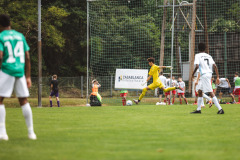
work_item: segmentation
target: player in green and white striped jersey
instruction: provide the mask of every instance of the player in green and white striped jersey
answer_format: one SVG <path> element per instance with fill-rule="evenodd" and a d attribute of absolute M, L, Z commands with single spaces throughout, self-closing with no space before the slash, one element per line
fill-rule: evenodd
<path fill-rule="evenodd" d="M 238 103 L 240 103 L 240 79 L 239 74 L 237 71 L 235 74 L 234 81 L 235 83 L 234 94 L 238 96 Z"/>
<path fill-rule="evenodd" d="M 8 136 L 6 131 L 5 122 L 6 114 L 5 107 L 3 101 L 5 97 L 11 97 L 12 92 L 14 90 L 19 100 L 26 123 L 28 130 L 28 137 L 33 140 L 37 139 L 36 135 L 34 132 L 33 126 L 32 111 L 30 105 L 27 100 L 29 93 L 28 88 L 32 87 L 31 86 L 31 82 L 30 71 L 31 69 L 30 64 L 29 47 L 27 43 L 23 34 L 11 29 L 10 23 L 10 19 L 8 15 L 0 15 L 0 74 L 0 140 L 8 140 Z"/>

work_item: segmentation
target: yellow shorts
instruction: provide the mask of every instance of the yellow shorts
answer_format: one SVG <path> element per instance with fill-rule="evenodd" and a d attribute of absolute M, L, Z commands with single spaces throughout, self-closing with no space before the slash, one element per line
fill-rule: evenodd
<path fill-rule="evenodd" d="M 158 83 L 153 83 L 149 85 L 148 84 L 148 89 L 149 87 L 152 91 L 153 90 L 159 87 L 160 89 L 164 87 L 164 84 L 163 86 L 162 82 Z"/>

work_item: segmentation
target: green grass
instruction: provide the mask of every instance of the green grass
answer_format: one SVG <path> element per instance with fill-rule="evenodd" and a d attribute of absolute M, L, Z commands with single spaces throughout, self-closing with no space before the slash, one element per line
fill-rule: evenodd
<path fill-rule="evenodd" d="M 38 141 L 31 141 L 27 139 L 27 131 L 22 113 L 20 108 L 7 108 L 7 117 L 6 121 L 7 125 L 7 131 L 10 139 L 6 142 L 0 141 L 0 160 L 70 160 L 74 159 L 79 160 L 161 160 L 167 159 L 172 160 L 205 160 L 209 159 L 214 160 L 240 160 L 240 126 L 239 105 L 222 105 L 226 114 L 218 116 L 216 107 L 210 108 L 204 108 L 201 115 L 196 115 L 188 114 L 197 107 L 190 105 L 159 106 L 151 105 L 136 105 L 126 107 L 119 106 L 89 107 L 33 108 L 34 122 L 35 131 L 38 137 Z"/>

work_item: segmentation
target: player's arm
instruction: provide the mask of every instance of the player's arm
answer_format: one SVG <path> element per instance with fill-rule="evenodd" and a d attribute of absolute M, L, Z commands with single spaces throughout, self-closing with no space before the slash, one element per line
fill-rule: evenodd
<path fill-rule="evenodd" d="M 1 68 L 3 56 L 3 53 L 4 52 L 0 51 L 0 70 Z"/>
<path fill-rule="evenodd" d="M 198 84 L 200 77 L 200 72 L 198 72 L 198 74 L 196 82 Z"/>
<path fill-rule="evenodd" d="M 194 75 L 198 68 L 199 68 L 199 64 L 196 64 L 196 66 L 194 70 L 192 76 L 192 80 L 194 77 Z M 199 72 L 199 74 L 200 74 L 200 73 Z"/>
<path fill-rule="evenodd" d="M 51 88 L 51 92 L 53 90 L 53 86 L 52 81 L 50 86 Z"/>
<path fill-rule="evenodd" d="M 97 84 L 98 88 L 102 86 L 98 83 L 98 82 L 97 80 Z"/>
<path fill-rule="evenodd" d="M 151 78 L 153 76 L 149 75 L 149 77 L 148 77 L 146 82 L 148 82 Z"/>
<path fill-rule="evenodd" d="M 218 69 L 216 65 L 217 64 L 213 64 L 213 66 L 215 70 L 217 76 L 216 80 L 216 84 L 219 84 L 219 74 Z"/>
<path fill-rule="evenodd" d="M 28 51 L 26 51 L 25 54 L 25 74 L 27 83 L 27 87 L 30 88 L 32 84 L 31 79 L 31 66 L 30 59 L 30 55 Z"/>

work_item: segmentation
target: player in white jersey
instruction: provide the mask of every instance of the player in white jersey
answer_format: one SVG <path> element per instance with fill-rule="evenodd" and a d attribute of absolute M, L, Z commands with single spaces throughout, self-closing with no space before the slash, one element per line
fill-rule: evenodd
<path fill-rule="evenodd" d="M 198 91 L 200 87 L 199 81 L 200 77 L 200 74 L 198 70 L 197 72 L 197 76 L 198 74 L 197 79 L 195 83 L 195 87 L 194 85 L 195 89 L 194 87 L 195 91 L 195 96 L 196 96 L 194 105 L 197 105 L 198 93 Z M 212 101 L 213 100 L 209 97 L 204 93 L 203 92 L 203 97 L 207 99 L 208 100 L 209 108 L 213 105 Z M 203 100 L 201 106 L 201 107 L 205 107 L 204 102 Z"/>
<path fill-rule="evenodd" d="M 224 114 L 224 112 L 219 103 L 214 93 L 213 92 L 211 83 L 212 73 L 212 67 L 214 67 L 215 71 L 217 76 L 216 83 L 219 84 L 219 75 L 217 67 L 214 61 L 210 55 L 206 53 L 205 52 L 206 47 L 204 43 L 199 43 L 198 48 L 198 49 L 200 53 L 196 54 L 195 57 L 194 65 L 196 65 L 192 75 L 192 78 L 194 78 L 195 71 L 196 72 L 199 68 L 200 76 L 199 84 L 198 97 L 198 107 L 196 111 L 190 113 L 201 113 L 201 106 L 203 99 L 203 93 L 210 92 L 210 96 L 211 96 L 214 103 L 218 110 L 217 114 Z"/>
<path fill-rule="evenodd" d="M 159 77 L 163 85 L 166 87 L 166 78 L 163 74 L 163 72 L 160 72 L 160 76 Z M 162 89 L 158 88 L 159 102 L 160 103 L 162 103 L 162 99 L 163 91 Z"/>
<path fill-rule="evenodd" d="M 165 92 L 165 97 L 164 102 L 170 104 L 170 90 L 169 92 Z M 166 86 L 164 87 L 168 88 L 171 87 L 170 82 L 170 75 L 168 75 L 166 81 Z"/>
<path fill-rule="evenodd" d="M 232 98 L 232 103 L 236 103 L 235 100 L 235 98 L 231 91 L 231 85 L 228 79 L 226 78 L 220 78 L 219 81 L 219 85 L 218 83 L 217 88 L 220 88 L 219 99 L 220 97 L 220 101 L 221 103 L 222 96 L 224 93 L 228 93 Z"/>
<path fill-rule="evenodd" d="M 181 99 L 182 97 L 187 105 L 188 103 L 188 102 L 185 96 L 185 90 L 186 86 L 185 88 L 185 83 L 186 82 L 182 81 L 182 77 L 178 77 L 178 84 L 177 85 L 181 88 L 183 89 L 181 90 L 177 90 L 179 98 L 180 104 L 182 104 L 182 99 Z"/>
<path fill-rule="evenodd" d="M 177 82 L 174 76 L 172 76 L 172 87 L 177 87 Z M 172 100 L 172 104 L 174 104 L 175 100 L 176 92 L 177 94 L 176 90 L 173 90 L 172 93 L 173 99 Z"/>

